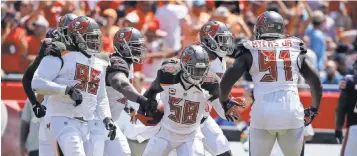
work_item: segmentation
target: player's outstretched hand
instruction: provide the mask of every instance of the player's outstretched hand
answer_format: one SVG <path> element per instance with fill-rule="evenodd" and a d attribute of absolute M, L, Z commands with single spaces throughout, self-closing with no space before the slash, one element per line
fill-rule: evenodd
<path fill-rule="evenodd" d="M 82 95 L 79 90 L 75 88 L 72 86 L 67 86 L 66 90 L 66 94 L 69 95 L 72 100 L 75 101 L 74 107 L 76 107 L 82 103 L 83 99 Z"/>
<path fill-rule="evenodd" d="M 305 117 L 304 115 L 304 120 L 305 126 L 308 126 L 313 120 L 317 115 L 318 113 L 318 109 L 311 107 L 310 107 L 304 110 Z"/>
<path fill-rule="evenodd" d="M 103 122 L 107 130 L 109 131 L 108 138 L 110 138 L 110 140 L 114 140 L 116 136 L 116 129 L 117 129 L 116 125 L 115 125 L 113 120 L 111 118 L 107 117 L 103 120 Z"/>
<path fill-rule="evenodd" d="M 32 108 L 34 113 L 37 118 L 41 118 L 45 116 L 46 112 L 46 108 L 45 106 L 38 103 L 37 103 L 33 105 L 32 104 Z"/>
<path fill-rule="evenodd" d="M 226 120 L 234 122 L 232 121 L 238 120 L 239 117 L 239 115 L 240 117 L 238 108 L 241 107 L 245 108 L 246 106 L 246 102 L 244 98 L 240 97 L 238 98 L 232 99 L 228 99 L 228 100 L 222 103 L 226 116 Z"/>
<path fill-rule="evenodd" d="M 342 130 L 337 130 L 336 128 L 335 133 L 335 137 L 338 144 L 342 144 L 343 138 Z"/>

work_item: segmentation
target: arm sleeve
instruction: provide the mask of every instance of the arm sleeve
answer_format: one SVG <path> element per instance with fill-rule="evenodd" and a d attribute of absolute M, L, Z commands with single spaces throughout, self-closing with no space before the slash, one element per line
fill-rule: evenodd
<path fill-rule="evenodd" d="M 99 89 L 98 87 L 97 102 L 96 113 L 97 113 L 99 118 L 102 120 L 107 117 L 110 117 L 111 119 L 111 113 L 109 103 L 105 86 L 105 74 L 102 74 Z"/>
<path fill-rule="evenodd" d="M 347 112 L 346 108 L 347 102 L 347 91 L 348 81 L 345 80 L 347 79 L 342 79 L 339 85 L 339 86 L 341 90 L 340 96 L 338 102 L 338 104 L 336 112 L 336 129 L 342 129 L 343 125 L 345 121 L 345 117 Z"/>
<path fill-rule="evenodd" d="M 58 75 L 62 65 L 60 58 L 51 56 L 48 56 L 44 57 L 34 75 L 34 77 L 31 84 L 32 85 L 32 89 L 36 92 L 43 95 L 65 95 L 65 91 L 67 86 L 65 85 L 58 84 L 52 81 L 58 76 Z"/>
<path fill-rule="evenodd" d="M 42 43 L 41 46 L 38 56 L 35 59 L 29 66 L 25 72 L 23 76 L 22 82 L 24 90 L 27 96 L 31 103 L 32 104 L 37 104 L 38 102 L 36 98 L 34 91 L 33 93 L 31 82 L 33 78 L 35 72 L 44 56 L 44 52 L 46 48 L 47 48 L 50 41 L 45 39 Z"/>
<path fill-rule="evenodd" d="M 217 97 L 216 99 L 211 102 L 210 103 L 220 117 L 226 120 L 225 113 L 224 109 L 223 109 L 222 105 Z"/>

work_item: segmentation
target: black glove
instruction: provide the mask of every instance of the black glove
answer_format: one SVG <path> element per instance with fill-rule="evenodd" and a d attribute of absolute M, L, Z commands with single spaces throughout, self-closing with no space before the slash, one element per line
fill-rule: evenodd
<path fill-rule="evenodd" d="M 46 108 L 45 106 L 38 103 L 32 105 L 32 109 L 34 113 L 37 118 L 41 118 L 45 116 L 46 112 Z"/>
<path fill-rule="evenodd" d="M 335 137 L 338 144 L 342 144 L 343 138 L 342 130 L 335 130 Z"/>
<path fill-rule="evenodd" d="M 113 120 L 110 118 L 108 117 L 104 119 L 103 122 L 106 128 L 109 132 L 108 137 L 111 139 L 109 140 L 114 140 L 116 136 L 116 129 L 117 129 L 116 125 L 115 125 Z"/>
<path fill-rule="evenodd" d="M 63 43 L 56 41 L 54 42 L 53 42 L 49 45 L 50 46 L 46 48 L 45 53 L 47 55 L 51 55 L 57 57 L 61 57 L 61 53 L 66 50 L 66 45 Z"/>
<path fill-rule="evenodd" d="M 300 43 L 299 46 L 300 44 L 300 49 L 301 53 L 307 53 L 307 49 L 304 43 Z"/>
<path fill-rule="evenodd" d="M 127 105 L 129 104 L 125 104 L 124 111 L 129 114 L 133 113 L 135 110 L 133 107 L 129 106 Z"/>
<path fill-rule="evenodd" d="M 158 103 L 156 100 L 156 99 L 149 98 L 149 99 L 143 96 L 140 96 L 138 97 L 136 102 L 140 104 L 139 111 L 142 115 L 143 114 L 148 117 L 153 117 L 153 116 L 157 109 Z"/>
<path fill-rule="evenodd" d="M 79 90 L 75 88 L 72 85 L 71 87 L 67 86 L 66 91 L 66 95 L 69 95 L 72 100 L 75 101 L 74 107 L 76 107 L 82 103 L 83 99 L 82 95 Z"/>
<path fill-rule="evenodd" d="M 153 115 L 152 120 L 148 120 L 147 123 L 150 124 L 156 124 L 160 122 L 164 114 L 165 113 L 159 110 L 157 110 Z"/>
<path fill-rule="evenodd" d="M 318 113 L 318 109 L 311 107 L 310 107 L 304 110 L 305 117 L 304 115 L 304 120 L 305 126 L 308 126 L 313 120 L 317 115 Z"/>
<path fill-rule="evenodd" d="M 228 99 L 228 100 L 222 103 L 222 105 L 224 109 L 227 121 L 233 121 L 238 120 L 238 119 L 240 115 L 239 114 L 238 107 L 246 107 L 246 103 L 244 98 L 236 98 L 237 101 L 231 100 L 233 99 Z"/>

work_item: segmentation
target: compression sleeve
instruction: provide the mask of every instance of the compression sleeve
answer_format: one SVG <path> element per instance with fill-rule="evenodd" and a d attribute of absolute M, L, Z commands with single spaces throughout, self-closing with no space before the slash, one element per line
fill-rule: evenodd
<path fill-rule="evenodd" d="M 36 92 L 43 95 L 65 95 L 66 85 L 58 84 L 52 81 L 58 76 L 58 75 L 60 71 L 62 63 L 60 59 L 60 58 L 52 56 L 47 56 L 45 57 L 44 57 L 34 75 L 31 85 L 32 85 L 32 89 Z"/>

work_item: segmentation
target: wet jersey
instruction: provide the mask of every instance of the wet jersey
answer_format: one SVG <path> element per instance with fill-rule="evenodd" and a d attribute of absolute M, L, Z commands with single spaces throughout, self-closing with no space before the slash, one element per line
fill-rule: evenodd
<path fill-rule="evenodd" d="M 75 117 L 83 117 L 84 120 L 93 120 L 96 113 L 101 120 L 105 117 L 110 117 L 109 104 L 105 88 L 105 74 L 108 63 L 98 58 L 94 57 L 89 58 L 79 52 L 71 51 L 62 52 L 62 57 L 63 63 L 58 57 L 48 56 L 44 57 L 35 73 L 34 78 L 32 82 L 32 86 L 39 94 L 48 95 L 47 104 L 52 106 L 51 116 L 64 116 L 72 118 Z M 67 95 L 65 95 L 66 86 L 73 86 L 80 91 L 83 97 L 83 101 L 78 107 L 74 107 L 74 101 Z"/>
<path fill-rule="evenodd" d="M 252 77 L 254 85 L 254 95 L 255 101 L 252 107 L 252 110 L 250 114 L 252 119 L 251 125 L 255 128 L 268 129 L 277 129 L 298 128 L 303 126 L 303 107 L 299 100 L 297 85 L 301 63 L 299 56 L 301 52 L 300 47 L 301 40 L 297 38 L 286 38 L 284 39 L 279 39 L 270 41 L 264 40 L 247 41 L 242 43 L 245 49 L 251 53 L 253 61 L 249 72 Z M 275 121 L 273 122 L 267 122 L 266 120 Z"/>
<path fill-rule="evenodd" d="M 120 115 L 126 104 L 128 104 L 128 99 L 122 94 L 116 90 L 114 89 L 107 83 L 106 89 L 107 91 L 110 107 L 112 118 L 115 122 L 119 119 Z M 133 79 L 133 64 L 130 64 L 122 58 L 116 53 L 112 53 L 109 58 L 110 64 L 107 69 L 107 75 L 111 73 L 112 72 L 121 72 L 125 73 L 130 80 Z"/>
<path fill-rule="evenodd" d="M 160 120 L 160 125 L 172 132 L 176 134 L 182 135 L 189 134 L 193 132 L 198 129 L 201 120 L 203 116 L 203 112 L 205 111 L 206 104 L 217 99 L 218 95 L 218 83 L 217 76 L 213 73 L 209 73 L 201 85 L 193 85 L 186 89 L 184 87 L 183 81 L 181 77 L 181 69 L 180 64 L 178 59 L 171 59 L 164 61 L 163 65 L 159 71 L 156 80 L 157 84 L 159 82 L 162 89 L 161 96 L 162 103 L 164 104 L 164 115 L 161 121 Z"/>

